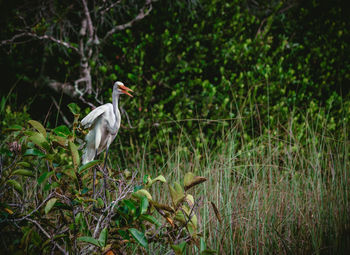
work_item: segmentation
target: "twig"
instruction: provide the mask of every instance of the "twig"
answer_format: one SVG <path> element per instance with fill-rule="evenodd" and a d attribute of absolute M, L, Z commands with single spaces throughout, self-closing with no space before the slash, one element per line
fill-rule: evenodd
<path fill-rule="evenodd" d="M 135 128 L 134 125 L 133 127 L 129 118 L 129 116 L 126 110 L 122 107 L 120 107 L 120 109 L 123 115 L 124 113 L 127 119 L 128 124 L 131 129 Z"/>
<path fill-rule="evenodd" d="M 38 222 L 32 219 L 29 219 L 27 220 L 35 224 L 44 234 L 47 238 L 51 239 L 51 242 L 60 250 L 65 254 L 67 254 L 69 253 L 58 244 L 54 241 L 53 242 L 52 238 L 45 230 Z"/>
<path fill-rule="evenodd" d="M 196 200 L 193 206 L 192 207 L 190 212 L 188 216 L 187 215 L 185 211 L 181 208 L 180 209 L 186 218 L 187 216 L 188 218 L 181 228 L 177 237 L 176 238 L 177 241 L 179 239 L 181 234 L 181 231 L 185 226 L 188 231 L 187 226 L 188 224 L 191 220 L 194 214 L 193 215 L 194 209 L 198 204 L 199 202 L 199 200 Z"/>
<path fill-rule="evenodd" d="M 55 97 L 51 96 L 50 97 L 52 100 L 57 109 L 66 125 L 68 125 L 70 128 L 72 125 L 65 116 L 62 112 L 58 104 L 54 98 Z"/>
<path fill-rule="evenodd" d="M 14 35 L 11 39 L 9 39 L 1 41 L 1 45 L 13 43 L 19 43 L 14 41 L 18 40 L 17 39 L 28 36 L 36 39 L 43 40 L 48 40 L 56 43 L 69 49 L 71 49 L 73 50 L 80 55 L 79 49 L 75 47 L 69 43 L 63 41 L 48 35 L 44 35 L 40 36 L 34 33 L 25 31 L 27 32 L 25 32 L 22 33 Z"/>
<path fill-rule="evenodd" d="M 103 211 L 98 221 L 94 232 L 93 237 L 96 238 L 100 231 L 104 226 L 108 225 L 110 221 L 113 216 L 113 210 L 117 203 L 123 199 L 129 194 L 133 191 L 133 181 L 132 181 L 136 176 L 137 173 L 135 172 L 132 177 L 132 179 L 124 188 L 120 187 L 119 189 L 119 193 L 115 200 L 110 203 Z M 105 218 L 103 218 L 103 217 L 107 211 L 107 214 Z"/>
<path fill-rule="evenodd" d="M 47 199 L 44 199 L 40 205 L 28 214 L 27 215 L 20 218 L 14 219 L 11 220 L 13 221 L 21 221 L 27 219 L 33 214 L 37 211 L 45 204 L 46 204 L 47 201 L 52 198 L 53 194 L 52 192 L 51 194 L 50 194 L 45 198 Z"/>
<path fill-rule="evenodd" d="M 103 8 L 100 12 L 102 17 L 106 12 L 107 12 L 113 8 L 121 2 L 121 0 L 119 0 L 117 1 L 112 3 L 107 7 L 104 9 Z"/>
<path fill-rule="evenodd" d="M 47 121 L 49 115 L 50 115 L 53 104 L 53 102 L 52 102 L 45 117 L 45 118 L 43 123 L 45 127 L 46 124 L 46 120 Z"/>
<path fill-rule="evenodd" d="M 82 97 L 84 96 L 80 96 L 79 99 L 84 103 L 90 106 L 90 108 L 91 106 L 93 110 L 94 109 L 97 107 L 95 105 L 87 101 Z"/>
<path fill-rule="evenodd" d="M 152 4 L 151 6 L 152 1 L 150 0 L 146 0 L 145 4 L 141 9 L 139 13 L 135 18 L 128 22 L 127 23 L 116 26 L 107 32 L 103 39 L 103 41 L 106 41 L 106 39 L 117 31 L 120 31 L 130 27 L 136 22 L 143 19 L 144 18 L 150 13 L 152 9 Z M 147 9 L 148 5 L 150 7 Z"/>

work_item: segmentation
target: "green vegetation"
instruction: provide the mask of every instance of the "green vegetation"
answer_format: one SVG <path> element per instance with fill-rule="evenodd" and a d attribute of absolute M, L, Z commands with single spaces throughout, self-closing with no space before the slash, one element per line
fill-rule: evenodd
<path fill-rule="evenodd" d="M 2 235 L 3 242 L 7 243 L 2 251 L 12 254 L 20 250 L 28 254 L 49 253 L 51 249 L 56 249 L 63 253 L 76 254 L 86 254 L 110 252 L 121 252 L 134 247 L 138 253 L 148 248 L 149 243 L 160 244 L 173 251 L 181 254 L 187 245 L 196 244 L 200 249 L 201 254 L 208 254 L 213 252 L 205 247 L 205 240 L 199 236 L 197 216 L 194 210 L 198 203 L 191 194 L 186 191 L 207 180 L 203 177 L 197 176 L 190 172 L 184 175 L 183 187 L 178 183 L 168 184 L 168 189 L 161 187 L 160 191 L 168 190 L 172 202 L 157 202 L 148 191 L 158 182 L 167 183 L 166 179 L 161 175 L 153 179 L 148 175 L 144 175 L 141 184 L 136 178 L 136 172 L 132 173 L 126 169 L 123 173 L 110 169 L 107 183 L 108 189 L 104 190 L 105 184 L 102 185 L 102 168 L 99 168 L 97 179 L 98 187 L 97 191 L 99 195 L 97 199 L 92 198 L 92 169 L 102 162 L 96 159 L 84 165 L 80 165 L 80 157 L 76 143 L 76 129 L 70 130 L 65 126 L 60 126 L 49 132 L 38 121 L 30 120 L 28 129 L 20 126 L 12 127 L 13 131 L 10 139 L 15 141 L 9 144 L 9 153 L 2 163 L 0 184 L 1 190 L 1 233 L 11 233 L 11 235 Z M 75 121 L 79 119 L 79 114 L 75 114 Z M 164 218 L 164 224 L 159 218 Z"/>
<path fill-rule="evenodd" d="M 1 1 L 0 68 L 6 72 L 1 88 L 0 113 L 0 203 L 1 251 L 33 254 L 64 250 L 70 253 L 113 252 L 160 254 L 212 254 L 297 254 L 341 252 L 342 236 L 350 230 L 349 170 L 350 62 L 350 24 L 344 3 L 340 1 L 234 1 L 140 1 L 118 1 L 118 8 L 110 8 L 95 1 L 88 1 L 92 23 L 101 43 L 91 42 L 88 33 L 81 33 L 85 17 L 79 2 L 52 1 L 49 9 L 29 2 L 25 10 L 15 1 L 7 7 Z M 111 101 L 112 85 L 118 79 L 135 91 L 135 98 L 121 99 L 122 127 L 111 148 L 108 161 L 109 174 L 107 198 L 103 196 L 102 173 L 97 170 L 97 188 L 102 197 L 92 200 L 92 171 L 100 165 L 102 158 L 84 166 L 80 164 L 84 133 L 78 126 L 79 121 L 96 105 Z M 113 26 L 124 24 L 136 17 L 140 19 L 104 37 Z M 80 97 L 74 87 L 76 81 L 90 76 L 92 86 L 90 94 L 87 81 L 79 83 Z M 47 39 L 43 35 L 56 37 L 70 44 L 70 48 Z M 29 31 L 35 35 L 14 38 L 18 31 Z M 85 46 L 85 54 L 79 53 L 80 45 Z M 100 216 L 104 224 L 98 225 Z"/>

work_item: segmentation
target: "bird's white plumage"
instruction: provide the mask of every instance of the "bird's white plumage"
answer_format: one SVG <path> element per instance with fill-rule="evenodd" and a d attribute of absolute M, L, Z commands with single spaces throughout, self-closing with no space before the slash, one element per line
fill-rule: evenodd
<path fill-rule="evenodd" d="M 86 128 L 90 128 L 89 133 L 85 136 L 86 146 L 83 155 L 82 159 L 82 163 L 85 164 L 93 160 L 97 150 L 97 154 L 99 154 L 109 146 L 115 138 L 119 129 L 120 125 L 120 113 L 118 109 L 116 110 L 117 115 L 114 114 L 113 109 L 113 104 L 109 103 L 98 107 L 91 112 L 81 121 L 81 125 Z"/>
<path fill-rule="evenodd" d="M 127 91 L 133 91 L 128 88 L 124 86 L 124 84 L 120 82 L 116 82 L 114 85 L 112 97 L 113 99 L 113 104 L 109 103 L 100 106 L 95 109 L 89 113 L 86 117 L 82 119 L 81 123 L 82 127 L 91 129 L 85 138 L 86 144 L 82 158 L 82 163 L 85 164 L 93 160 L 96 154 L 100 154 L 104 150 L 109 147 L 112 142 L 115 138 L 119 129 L 121 120 L 121 116 L 118 107 L 118 103 L 119 95 L 123 93 L 127 94 L 131 96 Z"/>
<path fill-rule="evenodd" d="M 85 128 L 91 128 L 91 127 L 95 120 L 97 118 L 107 110 L 108 110 L 108 104 L 104 104 L 96 108 L 92 111 L 86 116 L 81 120 L 81 126 Z M 109 104 L 111 105 L 110 102 Z"/>

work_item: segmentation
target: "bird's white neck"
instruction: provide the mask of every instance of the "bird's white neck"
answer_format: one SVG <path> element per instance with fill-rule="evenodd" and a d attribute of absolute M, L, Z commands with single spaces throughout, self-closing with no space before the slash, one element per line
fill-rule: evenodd
<path fill-rule="evenodd" d="M 112 94 L 112 98 L 113 110 L 116 120 L 114 125 L 113 130 L 116 130 L 117 133 L 118 126 L 119 127 L 117 123 L 120 118 L 120 112 L 118 107 L 119 95 L 115 90 L 114 90 Z"/>

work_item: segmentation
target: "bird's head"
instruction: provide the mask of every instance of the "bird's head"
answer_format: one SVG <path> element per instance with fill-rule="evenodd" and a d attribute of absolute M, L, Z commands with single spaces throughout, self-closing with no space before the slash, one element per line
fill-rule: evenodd
<path fill-rule="evenodd" d="M 118 81 L 116 82 L 115 82 L 113 90 L 116 91 L 117 91 L 118 94 L 125 94 L 131 97 L 134 97 L 128 92 L 132 92 L 134 91 L 124 85 L 122 82 Z"/>

